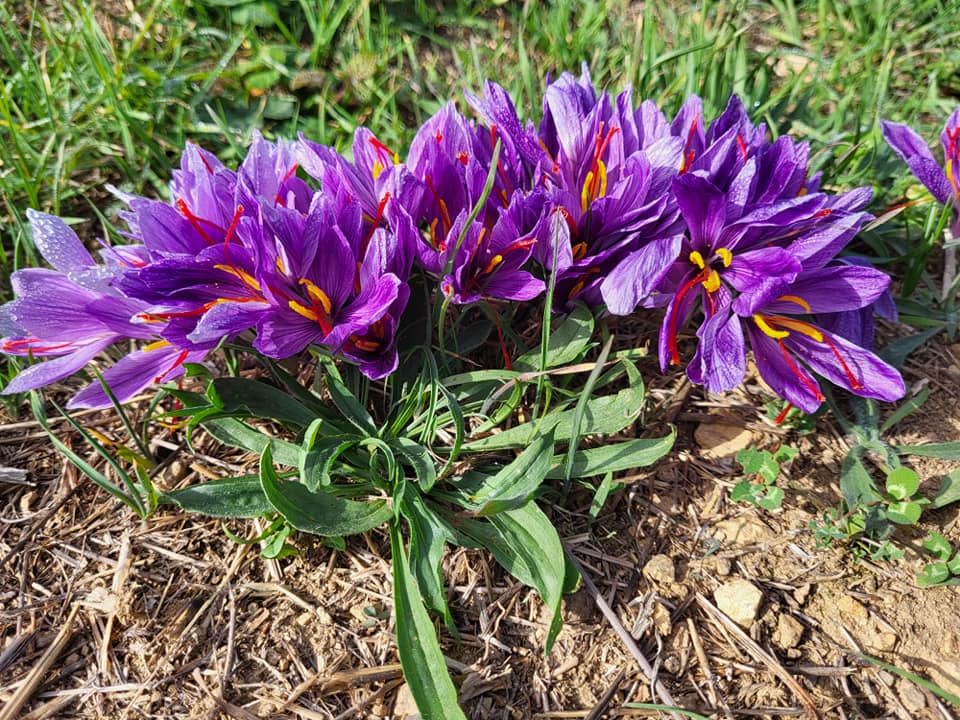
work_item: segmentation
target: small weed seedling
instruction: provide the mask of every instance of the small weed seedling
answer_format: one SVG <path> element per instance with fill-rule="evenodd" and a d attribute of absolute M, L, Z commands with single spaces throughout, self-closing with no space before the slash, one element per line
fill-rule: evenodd
<path fill-rule="evenodd" d="M 782 466 L 791 462 L 799 452 L 796 448 L 781 446 L 773 453 L 753 448 L 747 448 L 738 452 L 736 458 L 743 468 L 746 477 L 736 484 L 731 493 L 731 499 L 735 502 L 745 501 L 768 510 L 780 509 L 785 492 L 775 484 L 782 470 Z M 751 475 L 760 482 L 751 482 Z"/>
<path fill-rule="evenodd" d="M 960 551 L 955 553 L 952 547 L 943 535 L 933 530 L 921 546 L 938 560 L 934 562 L 926 564 L 922 572 L 916 576 L 917 587 L 927 587 L 939 585 L 960 585 Z"/>

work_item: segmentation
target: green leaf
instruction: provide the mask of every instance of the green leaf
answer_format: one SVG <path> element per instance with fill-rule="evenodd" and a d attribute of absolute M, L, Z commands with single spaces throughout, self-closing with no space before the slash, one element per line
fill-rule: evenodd
<path fill-rule="evenodd" d="M 901 501 L 888 505 L 886 514 L 888 519 L 892 522 L 903 525 L 913 525 L 918 522 L 922 512 L 922 508 L 920 503 L 913 501 Z"/>
<path fill-rule="evenodd" d="M 613 343 L 614 337 L 611 333 L 607 339 L 580 393 L 571 421 L 571 428 L 569 440 L 569 445 L 565 470 L 564 480 L 568 483 L 572 475 L 574 457 L 577 446 L 579 446 L 581 427 L 586 408 L 598 378 L 605 364 Z M 639 393 L 643 394 L 642 388 Z"/>
<path fill-rule="evenodd" d="M 333 363 L 327 365 L 327 372 L 325 376 L 325 381 L 333 402 L 346 420 L 347 420 L 366 435 L 377 436 L 377 428 L 371 416 L 347 387 L 336 373 Z"/>
<path fill-rule="evenodd" d="M 950 570 L 951 574 L 956 576 L 960 576 L 960 551 L 955 556 L 947 562 L 948 569 Z"/>
<path fill-rule="evenodd" d="M 533 500 L 523 506 L 491 516 L 489 520 L 495 530 L 500 542 L 488 548 L 500 564 L 517 579 L 536 589 L 554 615 L 545 644 L 545 653 L 549 653 L 560 629 L 560 606 L 566 574 L 566 562 L 563 548 L 555 527 Z"/>
<path fill-rule="evenodd" d="M 394 597 L 397 647 L 405 678 L 420 712 L 423 720 L 467 720 L 458 704 L 456 690 L 446 668 L 445 661 L 432 623 L 426 610 L 417 584 L 411 574 L 399 529 L 395 523 L 390 525 L 392 559 L 394 572 Z"/>
<path fill-rule="evenodd" d="M 866 505 L 878 502 L 882 499 L 876 488 L 873 480 L 860 458 L 856 448 L 854 448 L 845 457 L 841 466 L 840 487 L 847 509 L 852 511 Z"/>
<path fill-rule="evenodd" d="M 920 391 L 910 397 L 895 410 L 880 427 L 879 434 L 884 434 L 898 423 L 921 407 L 925 403 L 929 396 L 930 391 L 928 386 L 924 386 Z"/>
<path fill-rule="evenodd" d="M 780 508 L 784 497 L 784 492 L 782 488 L 775 486 L 767 486 L 765 495 L 759 500 L 758 505 L 763 508 L 769 510 L 775 510 Z"/>
<path fill-rule="evenodd" d="M 943 327 L 939 326 L 897 339 L 889 343 L 878 353 L 881 358 L 895 367 L 900 368 L 908 356 L 932 337 L 941 331 Z"/>
<path fill-rule="evenodd" d="M 471 497 L 469 505 L 478 516 L 485 516 L 523 505 L 541 485 L 547 474 L 553 458 L 554 440 L 553 432 L 551 431 L 536 438 L 533 443 L 511 462 L 494 475 L 487 478 L 483 484 Z"/>
<path fill-rule="evenodd" d="M 410 566 L 421 593 L 428 606 L 442 615 L 447 626 L 456 632 L 446 600 L 441 573 L 441 564 L 445 543 L 454 539 L 454 534 L 447 524 L 431 510 L 420 493 L 415 488 L 405 493 L 401 505 L 401 512 L 407 520 L 410 530 Z"/>
<path fill-rule="evenodd" d="M 208 390 L 212 401 L 224 412 L 230 414 L 243 414 L 258 418 L 269 418 L 297 428 L 305 428 L 316 418 L 316 414 L 285 392 L 263 382 L 240 378 L 215 378 Z"/>
<path fill-rule="evenodd" d="M 912 496 L 916 493 L 919 487 L 919 477 L 915 471 L 906 467 L 900 467 L 893 470 L 888 474 L 886 482 L 886 490 L 889 495 L 898 500 L 903 500 Z"/>
<path fill-rule="evenodd" d="M 259 477 L 253 475 L 222 479 L 190 486 L 167 493 L 161 493 L 159 498 L 160 502 L 174 503 L 185 511 L 226 518 L 251 518 L 274 513 L 275 511 L 264 492 Z"/>
<path fill-rule="evenodd" d="M 420 490 L 425 493 L 429 492 L 435 483 L 437 478 L 436 468 L 432 457 L 426 448 L 410 439 L 402 436 L 391 439 L 391 444 L 413 469 L 417 478 Z"/>
<path fill-rule="evenodd" d="M 945 478 L 931 504 L 931 508 L 936 509 L 944 507 L 960 500 L 960 468 L 948 474 Z"/>
<path fill-rule="evenodd" d="M 768 484 L 774 482 L 779 474 L 779 464 L 769 452 L 764 450 L 758 450 L 754 448 L 746 448 L 737 452 L 736 459 L 742 466 L 745 474 L 749 475 L 754 474 L 759 474 Z"/>
<path fill-rule="evenodd" d="M 363 532 L 382 525 L 393 516 L 393 511 L 384 500 L 355 501 L 341 498 L 330 492 L 310 492 L 302 483 L 279 481 L 273 467 L 271 449 L 266 447 L 260 460 L 260 479 L 265 495 L 273 507 L 297 530 L 324 536 L 344 536 Z"/>
<path fill-rule="evenodd" d="M 203 421 L 202 425 L 209 434 L 226 446 L 243 449 L 260 456 L 268 446 L 272 455 L 279 464 L 291 467 L 300 467 L 300 446 L 267 435 L 234 418 L 216 418 Z"/>
<path fill-rule="evenodd" d="M 949 559 L 952 552 L 952 548 L 949 542 L 943 535 L 936 531 L 932 531 L 927 539 L 922 543 L 922 547 L 940 560 L 945 561 Z"/>
<path fill-rule="evenodd" d="M 292 557 L 298 554 L 297 549 L 286 543 L 287 539 L 293 530 L 288 524 L 284 523 L 275 532 L 265 539 L 261 552 L 261 556 L 268 559 L 281 559 L 285 557 Z"/>
<path fill-rule="evenodd" d="M 596 520 L 605 504 L 610 493 L 615 489 L 623 488 L 623 484 L 613 482 L 613 473 L 609 472 L 605 474 L 600 483 L 596 488 L 589 510 L 589 515 L 592 520 Z"/>
<path fill-rule="evenodd" d="M 562 320 L 551 334 L 548 340 L 545 369 L 573 364 L 581 361 L 585 352 L 590 344 L 594 328 L 594 318 L 590 310 L 584 304 L 577 304 L 571 313 Z M 512 362 L 516 371 L 533 371 L 540 370 L 540 347 L 522 355 Z"/>
<path fill-rule="evenodd" d="M 944 582 L 950 578 L 950 572 L 946 562 L 937 562 L 928 564 L 924 567 L 922 573 L 916 576 L 916 582 L 918 587 L 928 587 L 938 585 Z"/>
<path fill-rule="evenodd" d="M 614 395 L 604 396 L 590 400 L 586 406 L 580 431 L 581 435 L 608 434 L 619 432 L 632 423 L 641 412 L 643 400 L 643 392 L 638 392 L 633 388 L 627 388 Z M 463 449 L 476 452 L 527 446 L 538 434 L 545 434 L 553 430 L 557 441 L 568 440 L 572 430 L 574 410 L 549 413 L 537 423 L 524 423 L 495 434 L 465 444 Z"/>
<path fill-rule="evenodd" d="M 578 478 L 597 476 L 605 473 L 634 469 L 651 465 L 668 453 L 673 446 L 676 436 L 676 428 L 672 427 L 669 435 L 659 438 L 645 438 L 628 440 L 604 445 L 600 447 L 577 451 L 574 455 L 571 473 L 571 477 Z M 552 461 L 552 467 L 546 476 L 550 479 L 563 479 L 565 455 L 555 455 Z"/>
<path fill-rule="evenodd" d="M 764 485 L 751 483 L 749 480 L 743 479 L 736 484 L 732 489 L 730 499 L 734 502 L 748 502 L 754 505 L 758 505 L 763 495 Z"/>
<path fill-rule="evenodd" d="M 951 460 L 960 460 L 960 442 L 949 442 L 947 443 L 938 443 L 919 445 L 901 445 L 893 446 L 897 453 L 910 455 Z"/>
<path fill-rule="evenodd" d="M 799 449 L 785 445 L 782 445 L 774 452 L 773 457 L 774 461 L 780 465 L 791 462 L 799 453 Z"/>

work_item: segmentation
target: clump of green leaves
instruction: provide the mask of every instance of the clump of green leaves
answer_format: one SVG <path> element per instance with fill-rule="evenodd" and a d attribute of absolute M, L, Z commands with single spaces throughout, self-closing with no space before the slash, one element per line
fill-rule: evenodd
<path fill-rule="evenodd" d="M 746 448 L 736 453 L 736 459 L 741 465 L 746 476 L 735 485 L 731 493 L 731 500 L 735 502 L 748 502 L 757 507 L 772 510 L 780 508 L 784 495 L 783 489 L 774 484 L 781 473 L 783 465 L 787 465 L 795 458 L 799 451 L 795 448 L 782 445 L 772 453 L 766 450 L 758 450 L 754 448 Z"/>
<path fill-rule="evenodd" d="M 932 531 L 922 545 L 923 549 L 935 557 L 936 561 L 925 565 L 921 573 L 917 575 L 916 582 L 919 587 L 927 587 L 939 585 L 960 585 L 960 552 L 955 552 L 947 539 L 940 532 Z"/>

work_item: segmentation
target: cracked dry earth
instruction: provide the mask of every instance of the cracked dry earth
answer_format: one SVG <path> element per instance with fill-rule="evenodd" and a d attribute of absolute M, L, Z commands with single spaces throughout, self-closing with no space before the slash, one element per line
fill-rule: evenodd
<path fill-rule="evenodd" d="M 806 436 L 775 426 L 761 417 L 763 389 L 755 382 L 724 398 L 707 397 L 678 378 L 652 380 L 651 397 L 665 409 L 644 431 L 661 436 L 669 420 L 680 428 L 675 450 L 657 466 L 628 476 L 593 524 L 588 521 L 589 493 L 572 493 L 565 507 L 550 510 L 566 543 L 615 615 L 615 623 L 601 613 L 585 587 L 564 599 L 564 630 L 548 658 L 541 652 L 548 618 L 536 594 L 507 576 L 482 552 L 451 550 L 443 563 L 460 642 L 440 634 L 467 716 L 479 719 L 657 717 L 657 711 L 623 708 L 625 702 L 656 702 L 649 681 L 614 625 L 630 636 L 676 705 L 715 718 L 952 718 L 959 709 L 896 674 L 861 660 L 861 652 L 929 679 L 945 690 L 960 695 L 960 592 L 955 588 L 917 589 L 913 577 L 923 564 L 918 544 L 932 528 L 960 544 L 956 506 L 926 513 L 919 527 L 897 531 L 904 559 L 881 564 L 855 560 L 848 548 L 817 548 L 808 524 L 838 500 L 837 475 L 847 445 L 827 416 Z M 394 649 L 388 536 L 379 530 L 350 539 L 342 552 L 304 535 L 297 538 L 298 558 L 263 560 L 254 546 L 231 542 L 218 520 L 184 515 L 166 507 L 143 523 L 63 462 L 38 426 L 23 415 L 0 420 L 0 490 L 3 496 L 0 527 L 0 720 L 52 718 L 408 718 L 416 715 Z M 906 367 L 908 383 L 929 383 L 930 401 L 896 427 L 896 443 L 941 442 L 960 438 L 960 370 L 950 347 L 932 344 Z M 732 456 L 741 447 L 775 448 L 781 442 L 801 450 L 781 484 L 787 492 L 782 511 L 762 511 L 728 500 L 739 469 Z M 165 429 L 156 442 L 168 459 L 157 481 L 165 489 L 250 468 L 253 458 L 227 454 L 208 438 L 198 435 L 197 455 L 186 454 L 180 437 Z M 956 463 L 920 459 L 914 464 L 928 496 Z M 114 418 L 91 413 L 80 421 L 109 437 L 123 437 Z M 255 522 L 228 522 L 229 531 L 252 539 L 263 526 Z M 60 423 L 56 432 L 81 453 L 83 443 Z"/>

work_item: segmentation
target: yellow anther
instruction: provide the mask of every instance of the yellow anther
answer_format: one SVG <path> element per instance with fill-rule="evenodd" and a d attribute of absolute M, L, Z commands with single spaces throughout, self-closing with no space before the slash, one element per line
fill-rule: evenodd
<path fill-rule="evenodd" d="M 149 351 L 159 349 L 164 347 L 168 347 L 170 344 L 168 341 L 160 339 L 149 344 L 144 347 L 144 351 Z"/>
<path fill-rule="evenodd" d="M 725 248 L 720 248 L 716 250 L 716 254 L 721 258 L 724 267 L 729 267 L 732 261 L 732 253 L 729 249 Z"/>
<path fill-rule="evenodd" d="M 276 265 L 277 269 L 281 274 L 285 274 L 285 271 L 283 262 L 280 256 L 278 256 L 276 260 Z"/>
<path fill-rule="evenodd" d="M 585 257 L 587 250 L 587 242 L 580 242 L 573 245 L 572 250 L 574 260 L 578 261 Z"/>
<path fill-rule="evenodd" d="M 384 165 L 378 160 L 375 160 L 373 166 L 372 173 L 375 180 L 377 179 L 384 169 Z"/>
<path fill-rule="evenodd" d="M 698 251 L 692 251 L 689 256 L 689 261 L 702 270 L 705 268 L 705 263 L 702 254 Z"/>
<path fill-rule="evenodd" d="M 602 160 L 598 160 L 597 162 L 599 181 L 599 192 L 594 196 L 594 200 L 598 197 L 605 197 L 607 190 L 607 173 L 605 164 Z"/>
<path fill-rule="evenodd" d="M 765 317 L 758 313 L 754 313 L 753 318 L 756 324 L 763 333 L 774 339 L 781 339 L 789 336 L 789 332 L 775 329 L 769 325 Z"/>
<path fill-rule="evenodd" d="M 239 268 L 237 268 L 229 265 L 219 264 L 214 266 L 215 268 L 228 273 L 236 277 L 249 287 L 259 293 L 261 290 L 259 283 L 251 274 Z"/>
<path fill-rule="evenodd" d="M 589 203 L 593 198 L 591 193 L 591 189 L 595 176 L 592 170 L 588 172 L 588 173 L 584 182 L 581 193 L 581 207 L 583 212 L 586 212 Z"/>
<path fill-rule="evenodd" d="M 703 287 L 709 292 L 715 292 L 720 288 L 721 284 L 719 274 L 714 270 L 710 270 L 707 278 L 703 280 Z"/>
<path fill-rule="evenodd" d="M 316 322 L 319 320 L 318 314 L 313 310 L 294 300 L 288 301 L 288 305 L 293 311 L 310 320 Z"/>
<path fill-rule="evenodd" d="M 355 347 L 362 351 L 373 353 L 380 349 L 380 344 L 377 342 L 368 340 L 358 339 L 352 341 Z"/>
<path fill-rule="evenodd" d="M 319 303 L 327 315 L 330 315 L 332 311 L 332 304 L 326 293 L 311 281 L 305 278 L 301 278 L 299 284 L 305 287 L 308 294 L 314 301 Z"/>
<path fill-rule="evenodd" d="M 817 342 L 823 342 L 824 338 L 823 334 L 813 326 L 805 322 L 777 316 L 776 321 L 777 325 L 797 332 L 811 338 Z"/>
<path fill-rule="evenodd" d="M 498 254 L 493 257 L 484 269 L 484 273 L 487 274 L 491 273 L 503 260 L 503 256 Z"/>
<path fill-rule="evenodd" d="M 777 298 L 777 301 L 791 302 L 796 304 L 805 310 L 805 312 L 810 313 L 811 311 L 811 307 L 808 302 L 799 296 L 789 295 L 785 295 Z"/>

